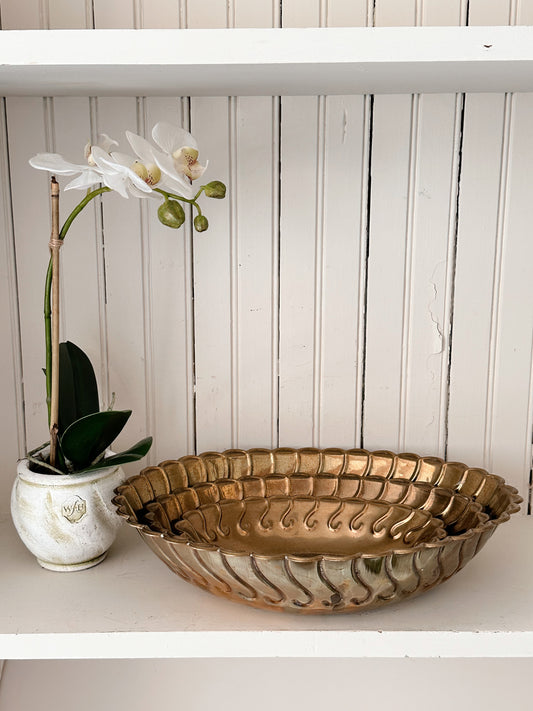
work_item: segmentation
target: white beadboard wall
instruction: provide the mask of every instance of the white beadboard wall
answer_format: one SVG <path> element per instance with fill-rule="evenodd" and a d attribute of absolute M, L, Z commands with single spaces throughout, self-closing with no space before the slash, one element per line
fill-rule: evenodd
<path fill-rule="evenodd" d="M 135 411 L 120 443 L 126 445 L 151 432 L 155 439 L 149 462 L 209 449 L 260 446 L 360 446 L 433 454 L 486 467 L 504 476 L 528 497 L 532 452 L 533 412 L 533 292 L 530 275 L 533 258 L 531 180 L 533 160 L 533 96 L 526 94 L 194 98 L 7 98 L 0 108 L 1 327 L 0 374 L 4 407 L 0 443 L 13 471 L 6 469 L 0 482 L 1 499 L 6 506 L 17 457 L 46 439 L 43 364 L 42 294 L 49 232 L 47 177 L 27 165 L 30 155 L 49 149 L 79 161 L 86 140 L 102 132 L 121 138 L 126 129 L 148 135 L 157 120 L 177 121 L 197 135 L 210 179 L 221 178 L 230 188 L 226 201 L 204 201 L 211 228 L 207 233 L 168 230 L 157 222 L 154 206 L 108 194 L 76 220 L 63 250 L 62 335 L 84 347 L 96 365 L 103 403 L 116 391 L 118 406 Z M 0 0 L 2 29 L 447 25 L 530 24 L 533 20 L 532 0 L 253 0 Z M 64 216 L 81 196 L 70 192 L 61 196 Z"/>

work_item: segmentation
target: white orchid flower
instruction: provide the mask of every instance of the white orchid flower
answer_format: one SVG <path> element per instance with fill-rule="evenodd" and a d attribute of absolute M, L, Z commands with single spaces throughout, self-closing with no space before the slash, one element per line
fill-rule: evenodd
<path fill-rule="evenodd" d="M 182 181 L 186 178 L 192 181 L 198 179 L 206 170 L 208 163 L 203 167 L 198 161 L 198 145 L 196 139 L 189 133 L 183 129 L 167 122 L 159 122 L 153 127 L 152 136 L 162 152 L 156 152 L 154 156 L 157 164 L 167 177 L 174 179 L 178 176 Z"/>
<path fill-rule="evenodd" d="M 94 146 L 91 154 L 97 168 L 101 173 L 101 179 L 104 184 L 111 189 L 117 192 L 123 197 L 128 198 L 130 194 L 136 197 L 149 197 L 153 192 L 151 187 L 129 167 L 124 165 L 120 162 L 114 156 L 107 153 L 100 147 Z"/>
<path fill-rule="evenodd" d="M 181 173 L 175 170 L 172 159 L 154 147 L 144 138 L 126 130 L 126 137 L 138 158 L 132 168 L 136 173 L 145 179 L 145 174 L 149 180 L 156 179 L 158 187 L 171 192 L 176 192 L 185 197 L 192 197 L 193 193 L 190 180 Z"/>
<path fill-rule="evenodd" d="M 64 190 L 73 189 L 86 189 L 102 182 L 101 174 L 88 165 L 80 165 L 68 162 L 60 154 L 48 153 L 41 153 L 31 158 L 29 162 L 31 166 L 37 169 L 45 170 L 58 175 L 75 175 L 79 174 L 77 178 L 68 183 Z"/>
<path fill-rule="evenodd" d="M 98 168 L 92 157 L 92 150 L 97 147 L 103 150 L 107 153 L 111 147 L 119 144 L 104 133 L 99 138 L 97 146 L 92 147 L 89 142 L 85 148 L 85 157 L 87 162 L 84 164 L 78 164 L 67 161 L 60 154 L 52 153 L 41 153 L 31 158 L 29 162 L 34 168 L 48 171 L 60 175 L 77 175 L 79 176 L 65 186 L 65 190 L 74 189 L 86 190 L 86 189 L 103 182 L 102 173 Z"/>
<path fill-rule="evenodd" d="M 149 193 L 145 187 L 139 189 L 137 181 L 131 183 L 128 188 L 129 193 L 136 197 L 144 197 L 160 198 L 161 196 L 154 192 L 152 188 L 159 184 L 161 172 L 157 165 L 149 164 L 146 166 L 138 161 L 134 156 L 117 152 L 112 152 L 110 157 L 115 164 L 126 170 L 125 174 L 130 175 L 133 173 L 150 188 Z"/>
<path fill-rule="evenodd" d="M 118 146 L 118 142 L 111 138 L 106 134 L 99 134 L 98 139 L 96 146 L 100 148 L 109 155 L 113 147 Z M 85 147 L 85 157 L 89 166 L 95 167 L 96 164 L 92 155 L 92 150 L 94 146 L 89 141 Z"/>

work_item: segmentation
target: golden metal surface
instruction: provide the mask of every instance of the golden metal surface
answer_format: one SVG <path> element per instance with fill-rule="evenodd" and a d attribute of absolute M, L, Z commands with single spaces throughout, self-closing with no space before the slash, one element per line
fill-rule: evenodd
<path fill-rule="evenodd" d="M 218 595 L 259 607 L 302 612 L 343 612 L 366 609 L 405 599 L 431 588 L 456 574 L 481 548 L 498 526 L 519 510 L 520 496 L 504 480 L 483 470 L 431 457 L 360 450 L 276 449 L 231 450 L 179 458 L 144 470 L 117 489 L 114 501 L 120 514 L 138 531 L 154 552 L 179 576 Z"/>
<path fill-rule="evenodd" d="M 409 507 L 430 512 L 432 516 L 439 517 L 449 535 L 459 534 L 486 521 L 489 515 L 483 513 L 481 505 L 458 493 L 422 482 L 413 482 L 400 479 L 384 479 L 380 477 L 319 474 L 315 476 L 295 474 L 291 476 L 268 476 L 260 477 L 250 476 L 237 480 L 225 479 L 193 485 L 175 494 L 158 496 L 156 503 L 147 504 L 147 511 L 157 512 L 157 525 L 148 513 L 147 518 L 152 524 L 160 526 L 162 530 L 172 530 L 171 519 L 177 520 L 188 509 L 227 499 L 238 500 L 257 497 L 290 496 L 337 497 L 341 499 L 358 498 L 367 501 L 383 501 L 389 504 L 402 504 Z"/>
<path fill-rule="evenodd" d="M 252 497 L 239 500 L 225 500 L 185 510 L 180 518 L 171 522 L 171 529 L 160 528 L 166 533 L 184 533 L 191 541 L 215 544 L 227 552 L 242 552 L 266 555 L 292 554 L 349 556 L 362 553 L 382 554 L 394 549 L 403 549 L 411 547 L 422 541 L 438 540 L 446 536 L 442 521 L 427 512 L 399 504 L 332 497 L 274 497 Z M 158 528 L 165 523 L 160 521 Z"/>

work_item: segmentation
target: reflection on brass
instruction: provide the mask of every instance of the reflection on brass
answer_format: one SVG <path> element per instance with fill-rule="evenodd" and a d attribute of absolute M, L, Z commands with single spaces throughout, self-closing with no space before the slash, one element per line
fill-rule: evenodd
<path fill-rule="evenodd" d="M 149 467 L 117 488 L 114 501 L 120 514 L 137 530 L 156 554 L 182 578 L 216 594 L 263 608 L 304 612 L 344 612 L 371 608 L 398 601 L 430 589 L 458 572 L 481 548 L 499 525 L 519 510 L 520 496 L 504 480 L 483 470 L 431 457 L 361 450 L 280 448 L 212 452 L 163 462 L 157 467 Z"/>
<path fill-rule="evenodd" d="M 253 497 L 240 500 L 225 500 L 186 510 L 178 520 L 171 522 L 171 527 L 196 542 L 213 543 L 225 550 L 266 555 L 279 555 L 289 551 L 295 554 L 349 556 L 362 553 L 382 554 L 394 549 L 409 548 L 422 541 L 437 540 L 446 536 L 442 520 L 432 517 L 430 513 L 403 505 L 357 499 L 343 499 L 332 497 L 275 497 Z"/>
<path fill-rule="evenodd" d="M 159 525 L 164 529 L 171 529 L 171 519 L 178 519 L 186 510 L 226 499 L 237 500 L 254 497 L 292 496 L 337 497 L 341 499 L 358 498 L 368 501 L 383 501 L 389 504 L 402 504 L 408 507 L 427 511 L 441 520 L 448 534 L 459 534 L 487 520 L 489 516 L 482 512 L 481 505 L 456 492 L 422 482 L 368 476 L 319 474 L 315 476 L 295 474 L 291 476 L 267 476 L 261 477 L 249 476 L 238 480 L 224 479 L 199 484 L 186 488 L 175 494 L 159 496 L 156 504 L 148 504 L 148 510 L 157 512 Z M 149 514 L 148 519 L 153 522 Z"/>

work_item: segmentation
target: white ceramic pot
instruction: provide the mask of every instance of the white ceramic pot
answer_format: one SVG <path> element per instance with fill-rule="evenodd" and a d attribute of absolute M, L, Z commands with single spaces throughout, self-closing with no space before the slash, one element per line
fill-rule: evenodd
<path fill-rule="evenodd" d="M 16 479 L 12 490 L 11 503 L 12 518 L 21 540 L 36 557 L 41 566 L 50 570 L 67 572 L 89 568 L 101 562 L 105 557 L 122 522 L 111 502 L 114 490 L 126 477 L 120 466 L 74 475 L 59 475 L 38 473 L 30 470 L 27 459 L 18 462 Z"/>

